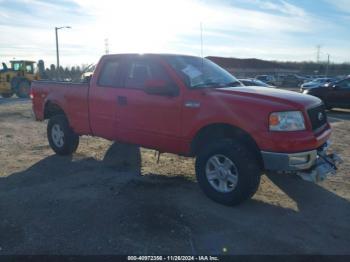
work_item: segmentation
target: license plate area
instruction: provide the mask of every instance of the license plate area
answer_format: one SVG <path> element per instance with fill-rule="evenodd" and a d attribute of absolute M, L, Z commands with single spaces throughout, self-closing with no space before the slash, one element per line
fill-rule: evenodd
<path fill-rule="evenodd" d="M 297 172 L 297 175 L 301 177 L 304 180 L 311 182 L 319 182 L 324 180 L 328 177 L 336 174 L 337 169 L 338 165 L 342 163 L 342 159 L 335 153 L 330 154 L 326 155 L 326 150 L 325 150 L 318 152 L 318 155 L 315 166 L 310 170 Z"/>

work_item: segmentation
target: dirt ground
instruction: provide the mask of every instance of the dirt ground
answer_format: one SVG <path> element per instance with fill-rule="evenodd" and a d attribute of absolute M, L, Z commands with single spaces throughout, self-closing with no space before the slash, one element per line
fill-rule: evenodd
<path fill-rule="evenodd" d="M 0 254 L 202 254 L 350 254 L 350 111 L 341 110 L 328 113 L 334 129 L 331 147 L 342 155 L 344 162 L 337 175 L 319 184 L 309 183 L 291 176 L 275 175 L 263 176 L 259 191 L 252 199 L 237 207 L 228 207 L 217 204 L 206 198 L 197 185 L 194 175 L 193 160 L 168 154 L 161 155 L 159 165 L 152 150 L 140 149 L 133 146 L 124 146 L 101 139 L 90 137 L 82 137 L 77 153 L 72 157 L 57 157 L 49 147 L 46 137 L 46 122 L 34 122 L 31 117 L 31 105 L 29 101 L 17 99 L 8 100 L 0 99 Z"/>

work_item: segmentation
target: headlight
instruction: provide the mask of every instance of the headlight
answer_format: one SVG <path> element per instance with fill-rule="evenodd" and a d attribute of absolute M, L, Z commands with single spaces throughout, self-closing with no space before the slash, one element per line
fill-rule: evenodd
<path fill-rule="evenodd" d="M 294 131 L 305 130 L 305 123 L 304 118 L 302 112 L 298 111 L 288 111 L 284 112 L 274 112 L 270 114 L 269 119 L 269 129 L 272 131 Z"/>

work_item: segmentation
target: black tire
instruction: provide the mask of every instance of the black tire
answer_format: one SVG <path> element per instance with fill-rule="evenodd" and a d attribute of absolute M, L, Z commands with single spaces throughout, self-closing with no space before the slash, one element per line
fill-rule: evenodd
<path fill-rule="evenodd" d="M 331 110 L 334 108 L 332 106 L 325 104 L 326 110 L 332 111 Z"/>
<path fill-rule="evenodd" d="M 64 115 L 55 115 L 49 119 L 47 130 L 47 135 L 49 143 L 54 152 L 60 155 L 70 155 L 75 152 L 79 144 L 79 137 L 71 128 L 67 119 Z M 57 128 L 59 128 L 59 131 L 63 133 L 62 140 L 58 139 L 57 132 Z M 59 142 L 56 141 L 59 140 Z"/>
<path fill-rule="evenodd" d="M 232 206 L 237 205 L 250 198 L 254 195 L 258 188 L 260 183 L 260 179 L 262 171 L 256 154 L 247 146 L 241 143 L 229 139 L 225 139 L 220 141 L 210 144 L 199 153 L 196 159 L 196 174 L 199 185 L 205 194 L 211 199 L 222 204 Z M 238 180 L 236 186 L 229 192 L 221 192 L 215 189 L 210 183 L 206 174 L 207 161 L 216 155 L 222 155 L 232 161 L 237 171 Z"/>
<path fill-rule="evenodd" d="M 26 80 L 21 80 L 23 81 L 19 82 L 17 86 L 15 91 L 17 96 L 20 98 L 28 98 L 30 94 L 30 82 Z"/>
<path fill-rule="evenodd" d="M 323 102 L 324 106 L 325 104 L 325 109 L 328 110 L 332 110 L 333 107 L 326 102 L 324 98 L 319 97 Z"/>
<path fill-rule="evenodd" d="M 11 98 L 13 95 L 13 93 L 4 93 L 0 95 L 4 98 Z"/>

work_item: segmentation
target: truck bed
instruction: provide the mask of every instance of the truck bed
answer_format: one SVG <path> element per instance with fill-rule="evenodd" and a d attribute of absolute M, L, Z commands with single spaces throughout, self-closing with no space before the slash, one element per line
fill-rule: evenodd
<path fill-rule="evenodd" d="M 50 81 L 42 81 L 33 81 L 31 87 L 31 94 L 33 101 L 33 110 L 35 110 L 36 120 L 41 121 L 45 119 L 45 110 L 47 110 L 48 103 L 54 103 L 60 107 L 68 118 L 71 125 L 75 132 L 82 134 L 89 134 L 90 130 L 88 110 L 88 101 L 89 83 L 81 83 Z"/>

